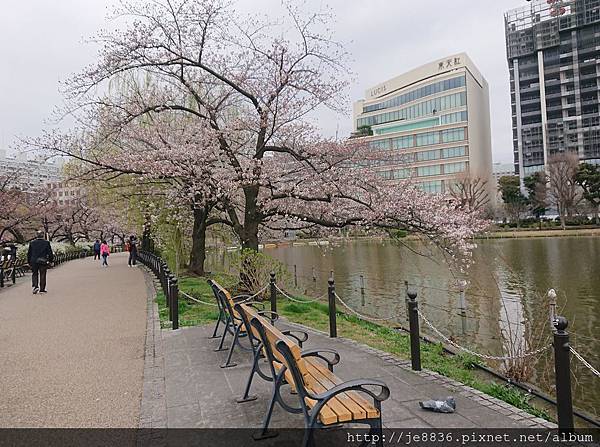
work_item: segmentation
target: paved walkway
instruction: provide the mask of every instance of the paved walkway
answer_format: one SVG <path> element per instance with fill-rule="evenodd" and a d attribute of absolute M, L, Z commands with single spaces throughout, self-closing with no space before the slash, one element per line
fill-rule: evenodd
<path fill-rule="evenodd" d="M 308 330 L 310 335 L 304 348 L 330 348 L 340 352 L 341 360 L 335 368 L 336 375 L 345 380 L 356 378 L 377 378 L 382 380 L 390 387 L 391 397 L 383 403 L 383 422 L 387 428 L 503 428 L 540 427 L 547 423 L 494 398 L 436 374 L 428 372 L 416 373 L 410 370 L 408 362 L 398 360 L 388 354 L 345 339 L 331 339 L 322 333 Z M 226 358 L 227 352 L 214 352 L 219 339 L 208 339 L 212 332 L 212 326 L 185 328 L 176 331 L 164 330 L 162 339 L 164 354 L 166 425 L 170 428 L 192 427 L 203 428 L 260 428 L 270 394 L 271 385 L 257 377 L 254 381 L 252 393 L 260 396 L 256 401 L 240 404 L 234 402 L 241 394 L 250 369 L 250 354 L 246 352 L 236 352 L 234 359 L 238 366 L 226 369 L 219 368 Z M 443 414 L 428 412 L 419 407 L 418 401 L 434 398 L 444 398 L 450 395 L 456 397 L 457 411 L 453 414 Z M 284 412 L 280 407 L 276 406 L 271 427 L 289 428 L 302 427 L 302 417 Z M 278 325 L 281 329 L 290 325 L 279 321 Z"/>
<path fill-rule="evenodd" d="M 109 260 L 110 268 L 101 268 L 99 262 L 90 258 L 68 262 L 48 272 L 48 294 L 32 295 L 29 276 L 15 286 L 0 290 L 0 427 L 138 427 L 143 376 L 146 323 L 147 292 L 143 274 L 139 269 L 127 268 L 127 254 L 112 254 Z"/>

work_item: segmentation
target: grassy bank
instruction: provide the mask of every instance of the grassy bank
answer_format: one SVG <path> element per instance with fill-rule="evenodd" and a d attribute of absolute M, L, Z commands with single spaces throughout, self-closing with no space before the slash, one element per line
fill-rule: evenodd
<path fill-rule="evenodd" d="M 421 343 L 421 361 L 423 367 L 458 381 L 504 401 L 537 416 L 550 420 L 546 411 L 533 407 L 529 401 L 529 396 L 512 387 L 492 382 L 482 378 L 474 368 L 479 360 L 475 357 L 467 355 L 450 355 L 444 352 L 441 344 Z M 410 359 L 409 336 L 390 327 L 373 324 L 342 313 L 338 313 L 337 320 L 338 335 L 390 353 L 402 359 Z M 301 324 L 322 331 L 329 331 L 328 306 L 322 302 L 296 303 L 282 298 L 278 303 L 278 313 L 292 322 Z M 217 307 L 198 303 L 182 298 L 179 305 L 180 326 L 191 326 L 209 323 L 216 320 L 218 316 Z M 184 277 L 180 279 L 180 290 L 206 302 L 214 303 L 212 291 L 204 278 Z M 168 314 L 163 293 L 157 293 L 157 300 L 163 327 L 168 327 Z M 225 275 L 216 275 L 215 279 L 231 290 L 237 282 L 233 277 Z"/>

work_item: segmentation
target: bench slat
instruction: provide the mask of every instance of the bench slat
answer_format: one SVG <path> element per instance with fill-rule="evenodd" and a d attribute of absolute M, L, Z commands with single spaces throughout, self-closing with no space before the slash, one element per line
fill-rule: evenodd
<path fill-rule="evenodd" d="M 349 393 L 343 393 L 336 396 L 336 398 L 346 409 L 346 413 L 350 413 L 352 415 L 346 420 L 355 419 L 365 419 L 367 416 L 367 410 L 350 398 Z M 311 374 L 321 384 L 325 391 L 331 389 L 338 384 L 331 380 L 319 370 L 319 366 L 307 361 L 307 366 Z M 340 417 L 340 422 L 344 421 Z"/>
<path fill-rule="evenodd" d="M 358 393 L 353 391 L 350 391 L 343 394 L 346 395 L 351 399 L 366 412 L 366 418 L 375 418 L 379 417 L 379 412 L 372 403 Z M 313 362 L 314 367 L 318 369 L 320 374 L 327 378 L 332 384 L 332 387 L 340 384 L 344 382 L 340 378 L 336 376 L 331 372 L 324 366 Z"/>

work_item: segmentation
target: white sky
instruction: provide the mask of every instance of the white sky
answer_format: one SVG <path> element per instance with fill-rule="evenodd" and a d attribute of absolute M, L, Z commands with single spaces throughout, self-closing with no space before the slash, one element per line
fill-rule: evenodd
<path fill-rule="evenodd" d="M 506 59 L 503 15 L 506 10 L 527 5 L 525 0 L 309 0 L 309 4 L 327 3 L 337 15 L 336 38 L 347 43 L 353 59 L 351 67 L 357 77 L 351 91 L 352 101 L 363 98 L 364 89 L 424 64 L 461 51 L 466 51 L 489 82 L 491 101 L 493 161 L 512 162 L 512 136 L 508 69 Z M 59 82 L 95 60 L 97 47 L 83 41 L 107 25 L 105 18 L 115 0 L 2 0 L 0 12 L 0 149 L 14 145 L 17 137 L 38 135 L 43 128 L 51 126 L 48 122 L 55 107 L 61 105 L 62 97 L 59 91 Z M 341 137 L 351 131 L 351 102 L 346 117 L 336 117 L 325 113 L 320 121 L 325 133 L 332 135 L 338 130 Z M 239 0 L 240 9 L 255 12 L 276 10 L 281 0 Z"/>

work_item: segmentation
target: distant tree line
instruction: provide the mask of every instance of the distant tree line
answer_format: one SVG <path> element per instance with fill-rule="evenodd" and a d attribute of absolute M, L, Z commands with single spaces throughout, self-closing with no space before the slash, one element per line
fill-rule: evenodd
<path fill-rule="evenodd" d="M 600 224 L 599 210 L 600 206 L 600 166 L 588 163 L 580 163 L 576 154 L 572 153 L 557 153 L 549 158 L 546 170 L 535 173 L 524 178 L 525 194 L 521 188 L 519 176 L 504 176 L 499 179 L 499 188 L 507 215 L 519 227 L 524 216 L 528 214 L 534 217 L 541 224 L 542 217 L 553 206 L 559 217 L 561 227 L 565 229 L 568 222 L 581 212 L 585 203 L 592 211 L 596 225 Z"/>

